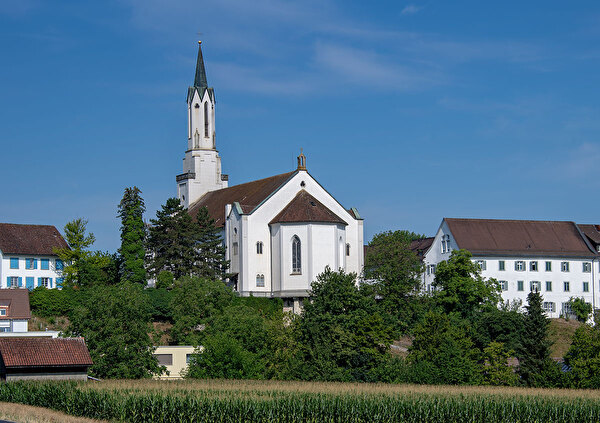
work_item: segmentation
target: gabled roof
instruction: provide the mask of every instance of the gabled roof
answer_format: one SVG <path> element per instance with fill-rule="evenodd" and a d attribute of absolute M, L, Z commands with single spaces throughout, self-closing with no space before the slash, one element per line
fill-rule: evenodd
<path fill-rule="evenodd" d="M 17 319 L 30 319 L 31 317 L 29 298 L 29 291 L 26 289 L 10 288 L 12 289 L 0 289 L 0 306 L 7 306 L 8 308 L 6 316 L 0 316 L 0 320 Z"/>
<path fill-rule="evenodd" d="M 89 366 L 93 364 L 90 354 L 83 338 L 0 338 L 0 357 L 7 368 L 38 367 L 76 367 Z"/>
<path fill-rule="evenodd" d="M 225 213 L 225 206 L 228 204 L 239 203 L 243 213 L 246 214 L 250 213 L 275 192 L 298 171 L 295 171 L 286 173 L 218 190 L 208 192 L 189 206 L 188 212 L 194 219 L 201 207 L 207 207 L 210 215 L 215 220 L 215 224 L 218 228 L 224 226 L 226 218 Z"/>
<path fill-rule="evenodd" d="M 588 224 L 578 224 L 579 229 L 588 237 L 593 244 L 598 245 L 600 244 L 600 225 Z"/>
<path fill-rule="evenodd" d="M 464 219 L 444 218 L 459 248 L 468 250 L 475 255 L 516 255 L 539 256 L 577 257 L 593 257 L 597 255 L 591 250 L 574 222 L 562 221 L 501 220 L 483 219 Z"/>
<path fill-rule="evenodd" d="M 3 254 L 21 254 L 44 255 L 55 255 L 54 248 L 68 248 L 67 244 L 59 232 L 54 226 L 46 225 L 37 225 L 0 223 L 0 249 Z"/>
<path fill-rule="evenodd" d="M 419 257 L 422 258 L 431 246 L 435 238 L 433 237 L 427 237 L 417 240 L 413 240 L 410 245 L 410 249 Z"/>
<path fill-rule="evenodd" d="M 304 189 L 299 191 L 297 195 L 288 204 L 269 224 L 280 223 L 307 222 L 332 223 L 347 225 L 347 223 L 306 191 Z"/>

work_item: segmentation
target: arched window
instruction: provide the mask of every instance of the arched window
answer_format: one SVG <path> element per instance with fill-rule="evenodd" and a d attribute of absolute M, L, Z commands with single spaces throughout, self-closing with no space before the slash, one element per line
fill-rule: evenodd
<path fill-rule="evenodd" d="M 205 137 L 209 137 L 209 119 L 208 106 L 208 102 L 205 102 L 204 105 L 204 119 Z"/>
<path fill-rule="evenodd" d="M 265 285 L 265 279 L 264 274 L 257 274 L 256 279 L 256 286 L 259 287 L 264 287 Z"/>
<path fill-rule="evenodd" d="M 259 241 L 259 242 L 256 243 L 256 246 L 257 254 L 263 254 L 263 243 Z"/>
<path fill-rule="evenodd" d="M 350 256 L 350 245 L 348 242 L 346 245 L 346 256 Z"/>
<path fill-rule="evenodd" d="M 292 272 L 297 274 L 301 273 L 301 243 L 299 238 L 296 234 L 292 239 Z"/>

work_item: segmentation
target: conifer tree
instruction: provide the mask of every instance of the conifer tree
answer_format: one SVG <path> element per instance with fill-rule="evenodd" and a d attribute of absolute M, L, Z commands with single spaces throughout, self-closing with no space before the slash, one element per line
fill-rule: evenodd
<path fill-rule="evenodd" d="M 122 258 L 121 278 L 127 281 L 146 285 L 146 270 L 144 264 L 146 253 L 145 245 L 146 237 L 146 231 L 143 219 L 143 214 L 145 210 L 145 206 L 144 201 L 141 196 L 141 192 L 136 186 L 126 188 L 122 199 L 118 207 L 118 215 L 121 219 L 121 245 L 119 252 Z"/>
<path fill-rule="evenodd" d="M 222 280 L 226 277 L 226 272 L 229 265 L 229 261 L 225 259 L 225 250 L 220 233 L 220 229 L 216 227 L 214 219 L 210 216 L 207 208 L 203 207 L 197 212 L 195 229 L 197 238 L 196 243 L 197 260 L 196 264 L 197 268 L 196 272 L 197 276 Z"/>
<path fill-rule="evenodd" d="M 542 296 L 537 292 L 531 292 L 528 296 L 523 328 L 517 350 L 517 354 L 519 361 L 519 373 L 524 384 L 528 386 L 543 386 L 547 385 L 544 374 L 549 370 L 552 365 L 550 357 L 550 349 L 551 343 L 547 338 L 548 333 L 549 321 L 544 312 L 542 305 Z"/>
<path fill-rule="evenodd" d="M 176 280 L 182 276 L 193 274 L 197 255 L 195 250 L 196 244 L 195 226 L 187 211 L 182 206 L 178 198 L 169 198 L 166 203 L 156 214 L 156 219 L 151 219 L 151 226 L 149 230 L 148 248 L 149 252 L 149 270 L 155 278 L 163 270 L 171 272 Z"/>

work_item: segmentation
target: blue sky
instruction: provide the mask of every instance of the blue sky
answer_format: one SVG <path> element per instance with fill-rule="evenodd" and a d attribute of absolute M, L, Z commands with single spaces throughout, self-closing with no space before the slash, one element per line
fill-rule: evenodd
<path fill-rule="evenodd" d="M 67 221 L 83 216 L 98 239 L 94 248 L 115 251 L 120 243 L 116 207 L 126 186 L 138 185 L 147 203 L 147 220 L 176 190 L 175 175 L 181 173 L 186 140 L 185 95 L 193 80 L 198 38 L 202 39 L 208 79 L 217 96 L 217 144 L 231 185 L 293 170 L 300 147 L 304 148 L 309 171 L 346 207 L 356 207 L 365 219 L 365 240 L 380 231 L 402 229 L 433 235 L 443 217 L 462 217 L 573 220 L 580 223 L 599 223 L 600 105 L 600 5 L 597 1 L 463 2 L 219 0 L 209 1 L 173 0 L 74 1 L 6 0 L 0 2 L 0 136 L 3 189 L 1 222 L 55 224 L 61 231 Z"/>

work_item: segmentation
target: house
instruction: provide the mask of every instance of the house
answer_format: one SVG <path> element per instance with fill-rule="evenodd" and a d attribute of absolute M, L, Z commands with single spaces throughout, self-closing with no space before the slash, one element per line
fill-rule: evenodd
<path fill-rule="evenodd" d="M 49 225 L 39 225 L 0 223 L 0 288 L 14 288 L 23 287 L 31 290 L 36 287 L 43 286 L 50 288 L 60 287 L 62 282 L 61 273 L 63 263 L 54 252 L 56 248 L 68 248 L 67 244 L 56 228 Z"/>
<path fill-rule="evenodd" d="M 62 380 L 66 379 L 73 380 L 87 380 L 87 370 L 93 364 L 88 350 L 83 338 L 20 338 L 0 338 L 0 378 L 7 381 L 22 380 L 45 379 Z"/>
<path fill-rule="evenodd" d="M 600 270 L 597 249 L 576 223 L 565 221 L 505 220 L 481 219 L 466 219 L 444 218 L 439 227 L 430 249 L 425 253 L 424 263 L 426 267 L 424 288 L 429 291 L 435 278 L 436 266 L 442 261 L 447 260 L 454 249 L 465 249 L 471 252 L 474 260 L 480 266 L 482 276 L 486 278 L 494 278 L 500 282 L 503 300 L 508 302 L 519 301 L 525 305 L 528 292 L 539 291 L 543 298 L 543 306 L 549 317 L 556 317 L 573 314 L 568 303 L 571 297 L 583 298 L 595 308 L 598 304 L 598 290 L 596 286 Z"/>
<path fill-rule="evenodd" d="M 26 289 L 17 289 L 0 290 L 0 332 L 5 333 L 27 333 L 28 329 L 28 322 L 31 317 L 29 301 L 29 291 Z"/>
<path fill-rule="evenodd" d="M 221 231 L 232 276 L 232 285 L 242 296 L 282 297 L 286 309 L 298 311 L 303 298 L 307 297 L 310 285 L 326 267 L 361 274 L 363 266 L 363 220 L 356 209 L 345 208 L 308 172 L 304 153 L 298 156 L 296 169 L 262 179 L 228 187 L 228 176 L 221 173 L 221 159 L 216 149 L 215 130 L 215 91 L 208 87 L 201 47 L 199 46 L 194 85 L 188 89 L 188 140 L 183 165 L 183 173 L 176 177 L 178 198 L 194 218 L 201 207 L 206 207 Z"/>
<path fill-rule="evenodd" d="M 159 365 L 162 365 L 166 367 L 166 372 L 156 378 L 160 379 L 168 380 L 173 379 L 182 379 L 185 371 L 196 348 L 193 346 L 157 346 L 153 354 L 157 359 Z"/>

